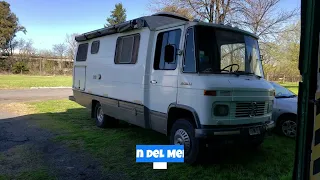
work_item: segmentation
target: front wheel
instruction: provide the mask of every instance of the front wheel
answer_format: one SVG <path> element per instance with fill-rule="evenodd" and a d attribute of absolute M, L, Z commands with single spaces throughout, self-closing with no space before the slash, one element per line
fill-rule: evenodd
<path fill-rule="evenodd" d="M 292 117 L 285 118 L 283 119 L 279 122 L 279 129 L 281 133 L 282 134 L 286 136 L 291 138 L 295 138 L 296 136 L 297 126 L 296 122 L 296 118 Z"/>
<path fill-rule="evenodd" d="M 184 145 L 184 162 L 189 164 L 193 164 L 194 163 L 198 160 L 200 148 L 200 144 L 198 139 L 196 138 L 195 137 L 194 128 L 192 124 L 187 120 L 183 119 L 178 119 L 173 125 L 171 129 L 170 136 L 170 142 L 171 144 L 180 145 Z"/>

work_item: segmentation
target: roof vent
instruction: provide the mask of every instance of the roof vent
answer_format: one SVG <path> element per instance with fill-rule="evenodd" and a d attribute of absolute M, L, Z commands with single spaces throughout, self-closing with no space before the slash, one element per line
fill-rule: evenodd
<path fill-rule="evenodd" d="M 152 15 L 153 16 L 162 16 L 174 18 L 186 21 L 189 21 L 189 19 L 187 19 L 187 18 L 174 13 L 164 12 L 160 12 Z"/>

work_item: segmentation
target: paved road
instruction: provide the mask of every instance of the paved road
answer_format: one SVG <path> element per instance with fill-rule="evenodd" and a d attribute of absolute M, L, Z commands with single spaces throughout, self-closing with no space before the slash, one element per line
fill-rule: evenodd
<path fill-rule="evenodd" d="M 3 103 L 19 102 L 30 101 L 44 100 L 55 99 L 68 98 L 68 96 L 72 95 L 72 89 L 70 88 L 62 88 L 60 89 L 33 89 L 13 90 L 0 90 L 0 104 Z"/>

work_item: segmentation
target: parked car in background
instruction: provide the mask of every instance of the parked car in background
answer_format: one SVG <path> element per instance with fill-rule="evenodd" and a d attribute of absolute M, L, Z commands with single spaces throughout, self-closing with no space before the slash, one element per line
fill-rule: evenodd
<path fill-rule="evenodd" d="M 297 120 L 297 101 L 298 103 L 297 95 L 292 92 L 286 88 L 274 82 L 269 82 L 274 86 L 276 95 L 275 94 L 275 99 L 273 109 L 273 113 L 272 117 L 276 124 L 276 131 L 288 137 L 294 138 L 296 136 Z"/>

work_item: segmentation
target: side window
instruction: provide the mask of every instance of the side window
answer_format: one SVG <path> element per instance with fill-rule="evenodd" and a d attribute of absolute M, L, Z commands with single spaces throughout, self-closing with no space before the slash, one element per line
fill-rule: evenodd
<path fill-rule="evenodd" d="M 179 48 L 180 41 L 181 35 L 181 30 L 179 29 L 175 30 L 169 31 L 159 33 L 157 37 L 156 48 L 155 52 L 154 67 L 155 70 L 175 70 L 177 66 L 177 62 L 176 62 L 178 55 L 176 52 L 175 59 L 171 62 L 165 62 L 164 58 L 165 46 L 168 45 L 172 45 L 174 46 L 176 50 L 175 53 Z"/>
<path fill-rule="evenodd" d="M 140 37 L 141 36 L 138 34 L 133 35 L 120 37 L 118 37 L 116 45 L 115 59 L 114 60 L 115 64 L 134 64 L 137 62 L 139 46 L 140 42 Z"/>
<path fill-rule="evenodd" d="M 97 41 L 93 41 L 91 45 L 91 54 L 97 54 L 99 50 L 100 42 L 98 39 Z"/>
<path fill-rule="evenodd" d="M 85 44 L 80 44 L 78 47 L 78 49 L 76 57 L 76 61 L 86 61 L 87 57 L 88 47 L 88 43 L 83 43 Z"/>
<path fill-rule="evenodd" d="M 185 54 L 184 61 L 183 72 L 196 72 L 195 48 L 194 45 L 194 32 L 192 28 L 190 30 L 189 28 L 186 34 L 186 42 L 184 56 Z"/>

